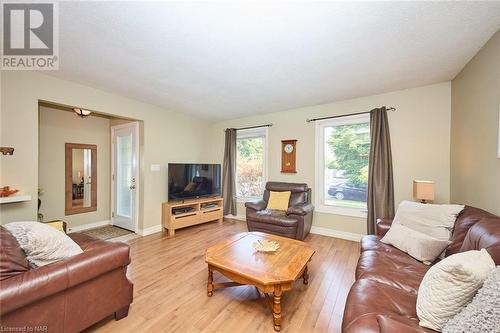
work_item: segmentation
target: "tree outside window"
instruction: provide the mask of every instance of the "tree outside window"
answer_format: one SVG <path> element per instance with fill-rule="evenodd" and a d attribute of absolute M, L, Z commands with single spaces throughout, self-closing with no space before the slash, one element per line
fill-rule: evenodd
<path fill-rule="evenodd" d="M 263 193 L 265 184 L 264 174 L 265 142 L 265 136 L 249 137 L 243 137 L 237 139 L 237 158 L 236 185 L 237 197 L 261 197 Z"/>
<path fill-rule="evenodd" d="M 324 128 L 324 148 L 325 178 L 324 185 L 325 189 L 324 204 L 327 205 L 349 208 L 366 209 L 369 155 L 370 149 L 370 133 L 369 122 L 343 124 Z"/>

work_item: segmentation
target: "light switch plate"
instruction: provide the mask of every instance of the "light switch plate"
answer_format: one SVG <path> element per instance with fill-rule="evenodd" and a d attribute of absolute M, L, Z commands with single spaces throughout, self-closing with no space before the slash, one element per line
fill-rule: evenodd
<path fill-rule="evenodd" d="M 160 164 L 151 164 L 150 169 L 152 171 L 157 172 L 161 170 L 161 168 Z"/>

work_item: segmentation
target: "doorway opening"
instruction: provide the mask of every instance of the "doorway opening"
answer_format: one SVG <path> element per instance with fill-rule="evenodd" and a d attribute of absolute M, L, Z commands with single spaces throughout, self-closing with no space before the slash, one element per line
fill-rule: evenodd
<path fill-rule="evenodd" d="M 39 163 L 38 168 L 39 190 L 38 219 L 42 222 L 62 221 L 66 224 L 68 232 L 76 232 L 109 226 L 125 229 L 134 233 L 139 233 L 142 213 L 141 205 L 143 196 L 142 183 L 142 171 L 143 124 L 141 120 L 123 118 L 95 111 L 83 110 L 73 106 L 44 101 L 39 101 Z M 119 233 L 108 228 L 105 236 Z"/>

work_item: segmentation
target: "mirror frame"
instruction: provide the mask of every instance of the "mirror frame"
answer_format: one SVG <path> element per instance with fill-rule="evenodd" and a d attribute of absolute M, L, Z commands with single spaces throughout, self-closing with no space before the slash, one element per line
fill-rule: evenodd
<path fill-rule="evenodd" d="M 65 143 L 65 215 L 70 215 L 96 211 L 97 209 L 97 146 L 89 144 Z M 73 149 L 91 149 L 91 176 L 92 180 L 91 193 L 91 205 L 88 207 L 73 207 L 72 192 L 72 162 L 73 158 L 72 153 Z"/>

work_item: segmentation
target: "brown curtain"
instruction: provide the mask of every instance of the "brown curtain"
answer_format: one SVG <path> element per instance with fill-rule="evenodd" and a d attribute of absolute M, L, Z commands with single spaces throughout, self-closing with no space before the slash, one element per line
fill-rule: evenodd
<path fill-rule="evenodd" d="M 223 168 L 222 190 L 224 201 L 223 211 L 224 215 L 233 214 L 231 215 L 236 215 L 236 178 L 236 150 L 237 130 L 233 128 L 225 129 L 225 144 Z"/>
<path fill-rule="evenodd" d="M 368 198 L 368 211 L 367 230 L 368 234 L 375 234 L 376 219 L 383 217 L 393 218 L 394 214 L 394 193 L 393 176 L 392 159 L 390 137 L 386 107 L 376 108 L 370 111 L 370 121 L 371 143 L 369 159 Z"/>

